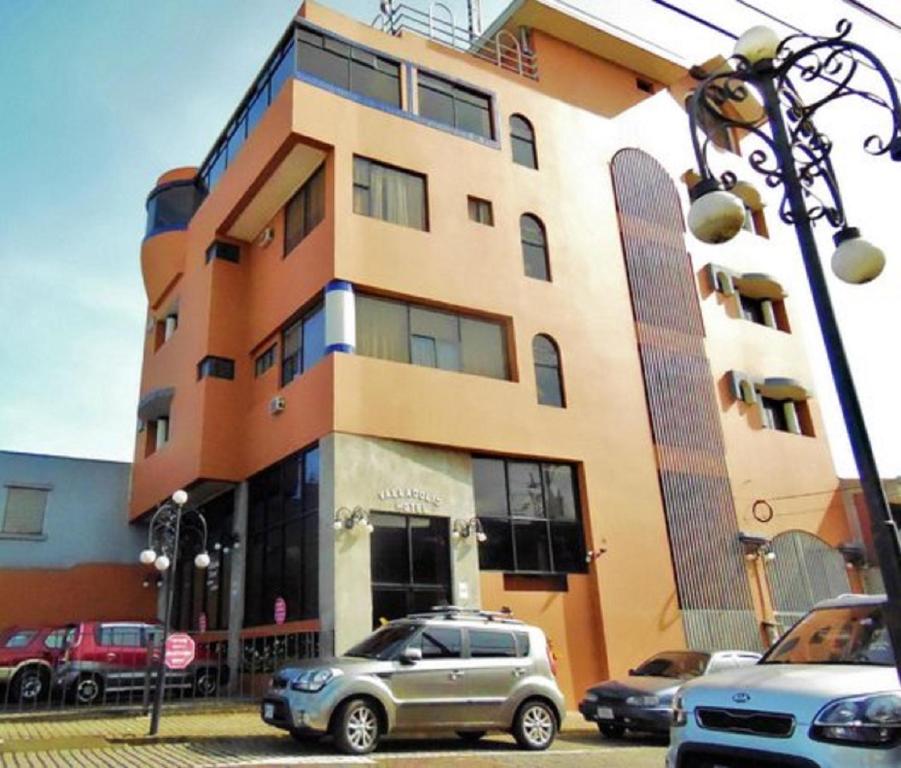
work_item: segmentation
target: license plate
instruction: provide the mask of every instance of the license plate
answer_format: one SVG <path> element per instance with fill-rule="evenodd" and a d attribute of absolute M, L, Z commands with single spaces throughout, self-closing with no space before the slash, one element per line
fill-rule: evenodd
<path fill-rule="evenodd" d="M 263 709 L 263 715 L 264 719 L 274 719 L 275 709 L 274 704 L 269 703 L 265 703 Z"/>
<path fill-rule="evenodd" d="M 596 714 L 597 718 L 601 720 L 614 720 L 614 714 L 612 709 L 608 707 L 597 707 Z"/>

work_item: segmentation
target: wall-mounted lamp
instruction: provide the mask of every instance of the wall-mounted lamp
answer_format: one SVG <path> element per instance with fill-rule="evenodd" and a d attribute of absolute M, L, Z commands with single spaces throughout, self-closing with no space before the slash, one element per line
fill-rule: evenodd
<path fill-rule="evenodd" d="M 758 560 L 762 560 L 766 562 L 773 562 L 776 558 L 776 553 L 772 550 L 770 540 L 766 537 L 743 533 L 739 533 L 739 541 L 743 548 L 745 559 L 751 562 Z"/>
<path fill-rule="evenodd" d="M 485 533 L 480 520 L 475 516 L 467 520 L 455 519 L 453 523 L 452 534 L 452 538 L 457 541 L 467 538 L 474 534 L 477 541 L 480 543 L 486 542 L 488 537 Z"/>
<path fill-rule="evenodd" d="M 607 552 L 607 548 L 602 546 L 592 550 L 587 551 L 585 557 L 585 562 L 589 564 L 600 557 Z"/>
<path fill-rule="evenodd" d="M 358 524 L 365 528 L 369 533 L 373 533 L 374 527 L 369 520 L 367 511 L 362 506 L 358 506 L 351 510 L 343 506 L 336 511 L 333 526 L 336 532 L 343 530 L 351 530 Z"/>

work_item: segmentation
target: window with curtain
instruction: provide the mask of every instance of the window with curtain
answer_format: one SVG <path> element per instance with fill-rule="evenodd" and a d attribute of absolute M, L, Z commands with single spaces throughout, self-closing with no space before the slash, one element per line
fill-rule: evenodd
<path fill-rule="evenodd" d="M 314 229 L 324 219 L 325 207 L 325 165 L 323 162 L 318 168 L 287 203 L 285 210 L 285 226 L 284 255 L 286 255 Z"/>
<path fill-rule="evenodd" d="M 356 353 L 361 355 L 503 379 L 509 379 L 504 329 L 501 323 L 474 318 L 397 301 L 361 295 L 356 296 Z"/>
<path fill-rule="evenodd" d="M 338 87 L 380 103 L 400 108 L 400 65 L 397 61 L 387 58 L 318 31 L 301 27 L 298 32 L 298 69 Z"/>
<path fill-rule="evenodd" d="M 280 597 L 286 601 L 288 621 L 315 617 L 318 613 L 318 559 L 319 453 L 317 445 L 285 458 L 249 480 L 248 546 L 245 582 L 245 627 L 273 624 L 275 600 Z"/>
<path fill-rule="evenodd" d="M 422 230 L 428 230 L 426 179 L 422 174 L 391 167 L 362 157 L 354 157 L 353 209 L 355 213 L 377 218 L 400 225 Z"/>
<path fill-rule="evenodd" d="M 321 304 L 298 319 L 290 323 L 282 332 L 282 371 L 281 382 L 283 386 L 313 366 L 324 355 L 325 345 L 324 311 Z"/>
<path fill-rule="evenodd" d="M 494 139 L 491 109 L 491 96 L 449 80 L 425 73 L 420 70 L 417 74 L 418 104 L 419 115 L 459 130 L 489 139 Z"/>
<path fill-rule="evenodd" d="M 473 456 L 473 482 L 476 512 L 487 538 L 479 546 L 480 569 L 542 574 L 580 572 L 585 571 L 584 546 L 580 506 L 574 465 Z"/>
<path fill-rule="evenodd" d="M 560 407 L 565 407 L 559 352 L 555 343 L 549 336 L 541 334 L 535 336 L 533 340 L 533 356 L 535 368 L 538 404 Z"/>
<path fill-rule="evenodd" d="M 548 253 L 545 230 L 541 221 L 535 216 L 531 214 L 523 214 L 520 219 L 521 242 L 524 264 L 525 276 L 547 281 L 551 280 L 548 261 Z"/>
<path fill-rule="evenodd" d="M 537 169 L 537 156 L 534 131 L 530 122 L 521 115 L 513 115 L 510 119 L 510 128 L 512 155 L 514 162 L 528 168 Z"/>

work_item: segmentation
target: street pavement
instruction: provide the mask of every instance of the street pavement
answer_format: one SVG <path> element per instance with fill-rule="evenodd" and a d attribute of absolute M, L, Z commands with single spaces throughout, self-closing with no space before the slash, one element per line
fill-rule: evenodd
<path fill-rule="evenodd" d="M 543 754 L 520 751 L 509 735 L 488 736 L 473 747 L 453 738 L 387 739 L 376 753 L 361 758 L 337 754 L 327 740 L 317 744 L 298 744 L 288 735 L 263 724 L 255 708 L 216 711 L 164 714 L 158 739 L 146 738 L 148 718 L 135 716 L 90 718 L 19 718 L 0 720 L 0 767 L 27 766 L 101 766 L 123 768 L 161 766 L 168 768 L 247 766 L 336 765 L 385 766 L 389 768 L 428 768 L 442 766 L 465 768 L 589 768 L 661 768 L 666 745 L 662 740 L 631 738 L 615 741 L 603 740 L 592 726 L 571 713 L 553 747 Z"/>

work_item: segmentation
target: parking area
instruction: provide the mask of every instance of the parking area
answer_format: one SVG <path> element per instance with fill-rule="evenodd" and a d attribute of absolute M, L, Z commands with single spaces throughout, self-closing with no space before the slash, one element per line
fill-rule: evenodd
<path fill-rule="evenodd" d="M 456 738 L 388 739 L 377 753 L 360 758 L 336 754 L 329 743 L 299 745 L 289 736 L 262 724 L 254 707 L 170 713 L 163 717 L 159 739 L 146 739 L 147 717 L 133 716 L 44 719 L 24 718 L 0 721 L 0 766 L 166 766 L 171 768 L 210 766 L 351 765 L 383 765 L 395 768 L 442 766 L 491 766 L 575 768 L 601 765 L 610 768 L 660 768 L 666 745 L 660 740 L 630 738 L 614 741 L 604 740 L 576 715 L 569 715 L 562 732 L 549 752 L 531 753 L 518 750 L 510 736 L 489 736 L 475 746 L 464 744 Z"/>

